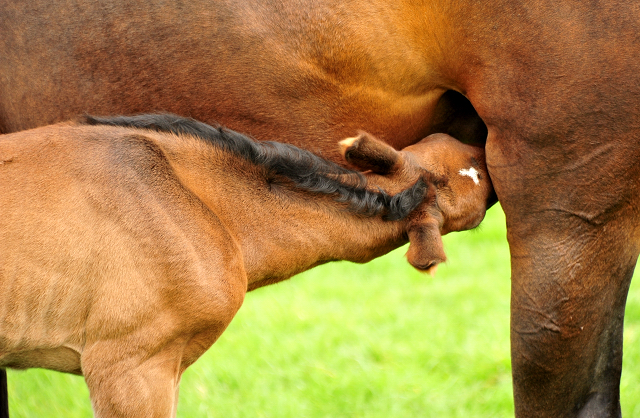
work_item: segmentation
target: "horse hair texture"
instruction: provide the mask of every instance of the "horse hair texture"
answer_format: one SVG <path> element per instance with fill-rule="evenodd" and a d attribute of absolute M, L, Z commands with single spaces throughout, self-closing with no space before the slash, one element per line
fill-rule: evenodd
<path fill-rule="evenodd" d="M 205 141 L 212 145 L 264 168 L 273 176 L 280 176 L 290 180 L 296 187 L 310 192 L 336 196 L 336 201 L 348 203 L 349 209 L 364 216 L 382 215 L 383 219 L 391 221 L 403 219 L 425 200 L 427 193 L 431 190 L 429 198 L 435 199 L 433 191 L 421 177 L 412 187 L 392 196 L 381 190 L 374 192 L 366 189 L 367 179 L 359 172 L 347 169 L 307 151 L 291 145 L 277 142 L 261 142 L 255 141 L 244 135 L 221 126 L 211 126 L 193 119 L 170 114 L 143 114 L 132 116 L 98 117 L 86 115 L 79 119 L 79 123 L 89 125 L 105 125 L 138 128 L 182 135 L 187 134 Z"/>

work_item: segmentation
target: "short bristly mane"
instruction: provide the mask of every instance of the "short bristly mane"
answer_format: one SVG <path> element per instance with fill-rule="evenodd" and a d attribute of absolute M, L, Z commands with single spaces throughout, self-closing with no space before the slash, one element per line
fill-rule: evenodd
<path fill-rule="evenodd" d="M 170 114 L 147 114 L 143 115 L 106 117 L 85 116 L 78 121 L 83 124 L 118 126 L 145 129 L 182 135 L 187 134 L 204 140 L 216 147 L 234 154 L 252 163 L 265 168 L 272 176 L 281 176 L 293 182 L 298 188 L 312 192 L 337 196 L 336 200 L 348 203 L 350 209 L 366 216 L 382 215 L 386 220 L 398 220 L 404 218 L 424 200 L 429 189 L 424 180 L 420 179 L 411 187 L 393 196 L 389 195 L 383 191 L 374 192 L 366 189 L 367 179 L 359 172 L 347 169 L 307 151 L 288 144 L 273 142 L 259 142 L 239 133 L 220 126 L 215 127 L 192 119 Z"/>

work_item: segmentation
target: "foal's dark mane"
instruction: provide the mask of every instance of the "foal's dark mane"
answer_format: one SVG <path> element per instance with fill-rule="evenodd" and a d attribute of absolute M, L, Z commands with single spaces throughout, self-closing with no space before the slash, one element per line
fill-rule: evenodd
<path fill-rule="evenodd" d="M 186 118 L 171 114 L 143 114 L 145 115 L 105 117 L 84 116 L 79 122 L 88 125 L 103 125 L 129 127 L 153 130 L 181 135 L 187 134 L 202 139 L 214 146 L 234 154 L 252 163 L 265 168 L 273 176 L 281 176 L 293 182 L 298 188 L 312 192 L 337 196 L 336 200 L 348 203 L 351 210 L 367 216 L 381 215 L 388 220 L 398 220 L 404 218 L 423 201 L 430 189 L 423 179 L 419 179 L 413 186 L 393 196 L 389 195 L 383 191 L 373 192 L 366 189 L 367 179 L 359 172 L 347 169 L 307 151 L 291 145 L 277 142 L 259 142 L 239 133 L 220 126 L 214 127 L 190 118 Z M 340 181 L 336 176 L 342 176 Z"/>

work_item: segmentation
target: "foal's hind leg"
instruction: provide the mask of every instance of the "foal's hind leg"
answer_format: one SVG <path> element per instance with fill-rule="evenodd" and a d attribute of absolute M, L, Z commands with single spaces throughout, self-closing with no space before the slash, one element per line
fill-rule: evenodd
<path fill-rule="evenodd" d="M 124 344 L 120 341 L 95 344 L 83 353 L 82 366 L 96 418 L 132 418 L 137 417 L 170 418 L 174 417 L 182 351 L 180 346 L 162 347 L 161 351 L 146 356 L 134 355 L 129 357 L 114 355 L 120 351 L 118 345 Z"/>

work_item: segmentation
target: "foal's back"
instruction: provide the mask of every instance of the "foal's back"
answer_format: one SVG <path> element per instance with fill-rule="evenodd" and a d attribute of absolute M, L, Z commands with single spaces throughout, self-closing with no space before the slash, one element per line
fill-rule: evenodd
<path fill-rule="evenodd" d="M 205 323 L 212 317 L 224 318 L 236 312 L 247 284 L 242 281 L 241 257 L 233 251 L 234 242 L 214 214 L 204 208 L 177 180 L 168 161 L 153 139 L 155 133 L 144 134 L 126 128 L 98 127 L 61 124 L 0 137 L 0 296 L 0 366 L 49 368 L 86 375 L 87 361 L 82 355 L 90 345 L 101 340 L 132 339 L 132 345 L 160 345 L 180 329 L 194 330 L 211 328 L 203 338 L 211 343 L 222 330 Z M 223 276 L 230 279 L 217 285 L 210 279 Z"/>

